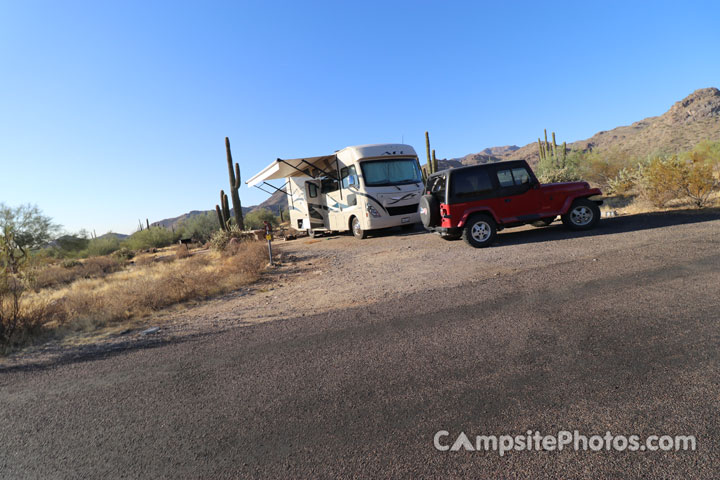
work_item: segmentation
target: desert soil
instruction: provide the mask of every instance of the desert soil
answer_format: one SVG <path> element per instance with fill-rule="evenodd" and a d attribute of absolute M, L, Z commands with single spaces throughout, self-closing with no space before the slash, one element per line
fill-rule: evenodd
<path fill-rule="evenodd" d="M 0 373 L 0 467 L 7 478 L 145 477 L 278 478 L 422 478 L 451 476 L 536 478 L 651 477 L 714 478 L 719 466 L 720 330 L 720 212 L 645 214 L 604 219 L 594 232 L 570 233 L 560 225 L 501 232 L 497 246 L 481 250 L 424 233 L 387 233 L 360 242 L 346 236 L 299 240 L 278 244 L 283 262 L 252 288 L 204 303 L 180 308 L 152 320 L 161 330 L 145 337 L 136 330 L 88 345 L 29 352 L 9 359 Z M 566 429 L 596 434 L 697 435 L 696 452 L 514 452 L 502 458 L 493 452 L 437 452 L 432 437 L 439 430 L 476 435 L 522 434 L 529 429 L 550 433 Z"/>

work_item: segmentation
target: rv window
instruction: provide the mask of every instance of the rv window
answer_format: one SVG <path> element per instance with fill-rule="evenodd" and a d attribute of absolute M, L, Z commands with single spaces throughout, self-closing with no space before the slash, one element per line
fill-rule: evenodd
<path fill-rule="evenodd" d="M 316 198 L 318 194 L 317 187 L 314 183 L 308 183 L 308 194 L 310 198 Z"/>
<path fill-rule="evenodd" d="M 338 190 L 339 188 L 337 180 L 326 178 L 327 179 L 322 179 L 321 184 L 321 193 L 325 194 L 328 193 L 333 192 Z"/>
<path fill-rule="evenodd" d="M 363 174 L 364 182 L 366 186 L 384 186 L 409 184 L 422 182 L 422 175 L 416 158 L 396 158 L 394 159 L 365 161 L 360 164 Z"/>
<path fill-rule="evenodd" d="M 357 185 L 357 176 L 355 166 L 348 167 L 341 168 L 342 186 L 344 188 L 349 188 L 350 185 Z"/>

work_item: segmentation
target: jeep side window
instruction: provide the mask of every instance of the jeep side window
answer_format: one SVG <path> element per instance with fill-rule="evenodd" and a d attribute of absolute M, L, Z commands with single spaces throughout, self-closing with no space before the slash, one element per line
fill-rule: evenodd
<path fill-rule="evenodd" d="M 510 169 L 497 171 L 498 180 L 501 187 L 505 187 L 518 186 L 530 183 L 531 178 L 526 168 L 522 167 Z"/>
<path fill-rule="evenodd" d="M 501 187 L 510 187 L 514 185 L 514 182 L 511 170 L 501 170 L 497 172 L 498 181 Z"/>
<path fill-rule="evenodd" d="M 521 167 L 522 168 L 516 168 L 512 169 L 512 175 L 516 185 L 530 184 L 530 178 L 529 174 L 525 168 Z"/>

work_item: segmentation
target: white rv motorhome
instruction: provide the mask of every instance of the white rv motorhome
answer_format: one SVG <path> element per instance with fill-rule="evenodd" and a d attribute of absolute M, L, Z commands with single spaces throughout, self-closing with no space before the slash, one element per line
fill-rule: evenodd
<path fill-rule="evenodd" d="M 299 230 L 306 230 L 310 234 L 327 231 L 351 231 L 356 238 L 364 239 L 368 231 L 398 226 L 410 228 L 420 221 L 418 207 L 423 191 L 422 175 L 416 152 L 411 146 L 400 144 L 379 144 L 347 147 L 330 155 L 288 160 L 278 159 L 246 182 L 248 186 L 270 185 L 267 180 L 287 178 L 283 189 L 287 192 L 291 226 Z"/>

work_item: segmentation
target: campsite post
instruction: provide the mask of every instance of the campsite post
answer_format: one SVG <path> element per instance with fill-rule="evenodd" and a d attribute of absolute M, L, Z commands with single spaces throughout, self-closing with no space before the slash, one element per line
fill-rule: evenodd
<path fill-rule="evenodd" d="M 272 255 L 272 248 L 271 244 L 272 238 L 272 228 L 270 224 L 266 221 L 264 221 L 265 230 L 266 238 L 268 243 L 268 247 L 270 263 L 271 266 L 274 266 Z"/>

